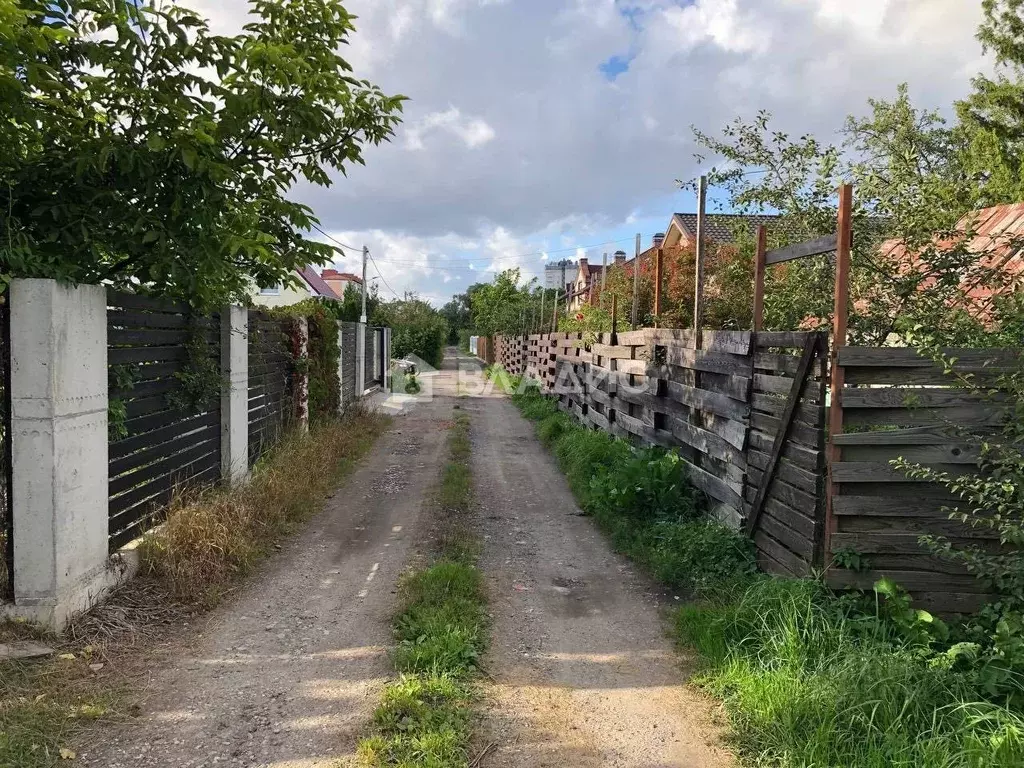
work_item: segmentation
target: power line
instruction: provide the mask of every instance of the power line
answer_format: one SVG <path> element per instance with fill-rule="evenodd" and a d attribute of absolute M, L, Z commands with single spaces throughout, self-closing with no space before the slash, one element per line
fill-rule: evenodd
<path fill-rule="evenodd" d="M 396 299 L 401 300 L 402 297 L 393 289 L 383 276 L 379 267 L 373 257 L 371 252 L 367 248 L 367 254 L 373 264 L 378 276 L 384 283 L 387 288 L 395 295 Z"/>
<path fill-rule="evenodd" d="M 329 234 L 314 223 L 310 223 L 310 226 L 315 230 L 339 246 L 352 251 L 360 251 L 361 249 L 355 247 L 344 243 Z"/>

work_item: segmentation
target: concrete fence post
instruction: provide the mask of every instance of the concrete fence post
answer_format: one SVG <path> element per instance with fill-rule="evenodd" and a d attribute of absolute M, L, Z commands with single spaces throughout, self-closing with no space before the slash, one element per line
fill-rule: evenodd
<path fill-rule="evenodd" d="M 346 365 L 343 338 L 343 326 L 340 320 L 336 322 L 338 329 L 338 369 L 337 373 L 339 388 L 339 415 L 343 413 L 346 406 L 344 399 L 344 373 Z M 348 365 L 352 365 L 351 361 L 349 361 Z"/>
<path fill-rule="evenodd" d="M 221 400 L 221 463 L 223 481 L 233 485 L 243 483 L 248 479 L 248 312 L 246 307 L 226 306 L 221 312 L 221 365 L 224 384 Z"/>
<path fill-rule="evenodd" d="M 298 351 L 300 360 L 304 361 L 305 366 L 298 376 L 296 384 L 296 397 L 299 404 L 298 412 L 299 426 L 303 432 L 308 432 L 309 426 L 309 387 L 308 360 L 309 344 L 308 319 L 303 316 L 298 318 L 297 323 L 298 341 L 299 347 Z"/>
<path fill-rule="evenodd" d="M 384 359 L 383 366 L 383 387 L 385 392 L 390 392 L 392 376 L 391 369 L 391 328 L 386 326 L 383 330 L 383 355 Z"/>
<path fill-rule="evenodd" d="M 113 569 L 108 569 L 108 427 L 107 307 L 105 286 L 67 286 L 48 279 L 14 279 L 10 285 L 12 488 L 15 605 L 10 612 L 60 631 L 72 615 L 93 605 L 118 579 Z"/>
<path fill-rule="evenodd" d="M 366 363 L 365 354 L 367 325 L 359 322 L 356 326 L 356 380 L 355 384 L 356 396 L 358 398 L 365 392 L 366 386 Z"/>

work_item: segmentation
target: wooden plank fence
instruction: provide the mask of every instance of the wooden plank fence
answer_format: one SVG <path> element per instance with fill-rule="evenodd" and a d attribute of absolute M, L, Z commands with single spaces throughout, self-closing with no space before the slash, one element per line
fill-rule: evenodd
<path fill-rule="evenodd" d="M 277 318 L 255 310 L 250 310 L 248 318 L 248 353 L 249 357 L 248 406 L 248 443 L 249 463 L 252 467 L 264 453 L 275 444 L 293 416 L 294 402 L 291 384 L 292 374 L 291 328 L 295 320 Z"/>
<path fill-rule="evenodd" d="M 963 386 L 940 365 L 910 349 L 840 347 L 837 357 L 845 378 L 840 401 L 842 432 L 833 437 L 837 460 L 831 466 L 834 491 L 828 528 L 830 553 L 858 553 L 869 568 L 856 572 L 837 567 L 829 569 L 828 582 L 837 587 L 868 587 L 885 575 L 910 591 L 923 606 L 947 612 L 974 611 L 987 600 L 982 583 L 959 567 L 937 556 L 919 540 L 924 535 L 947 535 L 952 542 L 987 540 L 992 547 L 999 547 L 992 532 L 951 521 L 944 508 L 958 502 L 943 485 L 913 480 L 890 463 L 898 457 L 955 475 L 977 472 L 981 439 L 998 427 L 1006 413 L 1005 395 L 993 389 L 991 393 L 978 394 Z M 1017 350 L 947 349 L 942 354 L 956 359 L 954 371 L 994 385 L 999 375 L 1016 369 L 1021 361 Z"/>
<path fill-rule="evenodd" d="M 174 396 L 182 391 L 180 375 L 189 369 L 189 345 L 198 344 L 220 366 L 220 317 L 194 317 L 186 305 L 108 290 L 108 364 L 111 407 L 111 441 L 109 447 L 109 544 L 112 552 L 141 533 L 183 484 L 212 483 L 221 477 L 221 425 L 219 396 L 192 408 L 183 408 Z"/>
<path fill-rule="evenodd" d="M 361 393 L 356 393 L 356 344 L 357 324 L 353 322 L 341 322 L 340 329 L 341 353 L 343 362 L 341 388 L 342 402 L 346 407 L 353 402 Z"/>
<path fill-rule="evenodd" d="M 713 501 L 716 516 L 736 528 L 756 517 L 752 533 L 767 571 L 802 576 L 821 564 L 824 512 L 824 389 L 826 378 L 826 336 L 812 333 L 762 334 L 705 331 L 699 339 L 689 330 L 647 329 L 591 338 L 589 348 L 581 333 L 542 334 L 525 337 L 498 337 L 494 342 L 510 365 L 522 355 L 522 370 L 583 423 L 638 443 L 673 448 L 688 462 L 691 481 Z M 800 357 L 809 340 L 813 342 L 813 353 L 799 385 Z M 793 393 L 792 413 L 786 418 L 787 403 Z M 780 431 L 783 435 L 776 453 L 774 444 Z"/>

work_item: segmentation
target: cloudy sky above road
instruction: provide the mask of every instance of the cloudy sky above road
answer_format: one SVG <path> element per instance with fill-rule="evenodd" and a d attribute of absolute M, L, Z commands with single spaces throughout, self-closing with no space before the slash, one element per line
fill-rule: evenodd
<path fill-rule="evenodd" d="M 780 128 L 830 139 L 849 113 L 863 113 L 868 97 L 890 97 L 904 80 L 918 105 L 942 107 L 968 91 L 971 77 L 982 67 L 981 51 L 973 36 L 980 18 L 980 0 L 351 0 L 345 5 L 360 18 L 347 57 L 359 76 L 411 98 L 394 142 L 366 152 L 367 167 L 357 167 L 330 189 L 299 189 L 295 194 L 313 206 L 325 229 L 342 242 L 371 248 L 383 293 L 415 291 L 437 304 L 497 270 L 518 265 L 527 274 L 541 274 L 545 258 L 573 257 L 584 246 L 592 259 L 620 248 L 632 252 L 633 233 L 642 232 L 645 243 L 667 223 L 672 210 L 694 210 L 692 194 L 677 189 L 674 180 L 698 175 L 690 125 L 714 132 L 736 116 L 752 117 L 761 107 L 773 112 Z M 244 23 L 245 0 L 188 0 L 222 31 L 234 31 Z M 356 272 L 359 262 L 356 253 L 339 260 L 339 267 Z"/>

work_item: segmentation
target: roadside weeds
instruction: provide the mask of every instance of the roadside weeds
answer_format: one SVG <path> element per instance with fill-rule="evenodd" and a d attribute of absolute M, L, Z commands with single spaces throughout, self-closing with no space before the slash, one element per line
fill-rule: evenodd
<path fill-rule="evenodd" d="M 76 617 L 61 638 L 19 621 L 0 624 L 0 642 L 35 640 L 54 648 L 53 656 L 32 660 L 0 661 L 0 768 L 50 768 L 77 757 L 69 745 L 91 720 L 123 720 L 133 715 L 132 682 L 148 648 L 218 602 L 275 547 L 277 540 L 290 534 L 320 509 L 324 500 L 388 426 L 387 417 L 356 410 L 343 419 L 317 425 L 308 436 L 288 435 L 255 466 L 251 483 L 237 489 L 217 488 L 177 498 L 172 504 L 166 523 L 142 541 L 143 572 L 90 612 Z"/>
<path fill-rule="evenodd" d="M 366 766 L 426 766 L 441 768 L 473 766 L 482 755 L 469 762 L 476 696 L 473 679 L 479 673 L 478 660 L 487 643 L 488 619 L 481 575 L 476 566 L 480 546 L 471 526 L 473 495 L 470 465 L 469 417 L 459 412 L 451 425 L 448 440 L 449 460 L 445 467 L 434 502 L 440 515 L 433 561 L 426 567 L 408 574 L 400 584 L 401 607 L 394 621 L 397 644 L 393 659 L 400 678 L 386 687 L 373 719 L 375 732 L 360 743 L 359 757 Z"/>

